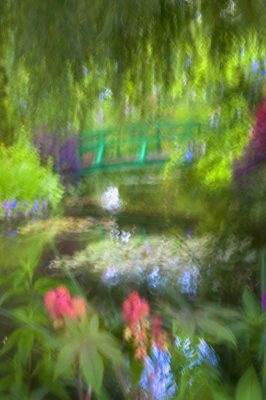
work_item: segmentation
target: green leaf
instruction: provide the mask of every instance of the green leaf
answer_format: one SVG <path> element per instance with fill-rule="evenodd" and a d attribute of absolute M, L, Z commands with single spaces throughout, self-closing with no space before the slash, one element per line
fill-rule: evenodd
<path fill-rule="evenodd" d="M 131 381 L 133 385 L 134 385 L 138 384 L 143 370 L 143 364 L 139 361 L 134 358 L 134 355 L 130 361 L 130 371 Z"/>
<path fill-rule="evenodd" d="M 85 350 L 81 352 L 80 357 L 80 366 L 82 374 L 83 375 L 87 385 L 91 385 L 94 390 L 99 394 L 102 384 L 104 368 L 102 357 L 99 354 L 94 348 L 90 348 Z"/>
<path fill-rule="evenodd" d="M 60 285 L 60 281 L 58 280 L 53 279 L 45 277 L 40 277 L 42 278 L 37 279 L 34 284 L 34 288 L 39 294 L 44 295 L 47 291 L 52 289 L 55 288 Z"/>
<path fill-rule="evenodd" d="M 99 336 L 99 345 L 98 347 L 100 352 L 108 359 L 114 363 L 120 364 L 123 362 L 123 358 L 118 346 L 117 342 L 109 335 L 105 333 L 100 333 Z"/>
<path fill-rule="evenodd" d="M 7 376 L 6 376 L 0 379 L 0 393 L 4 390 L 5 390 L 9 389 L 12 385 L 14 381 L 14 377 L 13 375 L 9 375 Z"/>
<path fill-rule="evenodd" d="M 19 329 L 17 329 L 9 336 L 8 337 L 6 342 L 2 347 L 0 354 L 1 355 L 2 355 L 8 352 L 14 347 L 17 345 L 18 338 L 19 338 L 22 331 L 20 327 Z"/>
<path fill-rule="evenodd" d="M 50 391 L 49 387 L 45 386 L 42 386 L 42 387 L 35 389 L 31 394 L 29 400 L 41 400 L 45 398 L 45 397 Z"/>
<path fill-rule="evenodd" d="M 237 386 L 236 395 L 236 400 L 262 400 L 262 392 L 258 378 L 255 370 L 253 366 L 251 366 L 242 376 L 239 381 Z"/>
<path fill-rule="evenodd" d="M 245 289 L 245 290 L 242 297 L 242 301 L 246 315 L 249 317 L 253 318 L 261 315 L 261 309 L 256 298 L 255 297 L 249 290 Z"/>
<path fill-rule="evenodd" d="M 18 357 L 22 364 L 26 365 L 25 364 L 28 360 L 31 354 L 33 345 L 34 343 L 34 334 L 32 331 L 28 330 L 25 329 L 18 339 Z"/>
<path fill-rule="evenodd" d="M 201 328 L 205 334 L 212 336 L 216 341 L 221 342 L 228 342 L 235 346 L 236 346 L 236 342 L 235 337 L 230 329 L 229 329 L 222 324 L 216 321 L 211 320 L 202 318 L 198 323 Z"/>
<path fill-rule="evenodd" d="M 63 347 L 59 353 L 57 360 L 55 365 L 54 374 L 55 379 L 59 377 L 61 375 L 65 373 L 69 370 L 70 370 L 74 363 L 75 359 L 78 350 L 76 346 L 71 343 L 70 344 Z"/>
<path fill-rule="evenodd" d="M 90 320 L 89 325 L 89 334 L 93 336 L 98 334 L 99 326 L 99 319 L 97 315 L 98 314 L 94 314 Z"/>

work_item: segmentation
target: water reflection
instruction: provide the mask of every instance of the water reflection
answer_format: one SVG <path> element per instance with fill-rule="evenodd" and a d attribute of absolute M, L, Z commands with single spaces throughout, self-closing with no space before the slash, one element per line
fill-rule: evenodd
<path fill-rule="evenodd" d="M 119 195 L 119 191 L 118 187 L 114 186 L 109 186 L 105 191 L 102 196 L 101 199 L 101 203 L 103 208 L 109 211 L 118 211 L 122 206 L 122 201 Z"/>

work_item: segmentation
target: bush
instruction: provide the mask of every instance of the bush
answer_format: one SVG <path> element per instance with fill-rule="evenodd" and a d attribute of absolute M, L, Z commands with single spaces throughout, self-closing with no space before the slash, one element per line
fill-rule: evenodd
<path fill-rule="evenodd" d="M 63 190 L 59 182 L 59 178 L 57 175 L 53 174 L 50 166 L 44 167 L 40 165 L 40 160 L 37 152 L 26 140 L 22 140 L 8 148 L 1 146 L 0 149 L 0 168 L 1 172 L 0 179 L 0 201 L 2 205 L 4 201 L 11 201 L 26 202 L 30 207 L 37 201 L 48 201 L 52 208 L 56 207 L 61 199 L 63 192 Z"/>

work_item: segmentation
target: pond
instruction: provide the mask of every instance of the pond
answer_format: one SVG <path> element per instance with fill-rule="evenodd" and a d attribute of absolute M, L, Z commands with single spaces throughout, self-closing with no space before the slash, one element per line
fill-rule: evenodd
<path fill-rule="evenodd" d="M 69 209 L 65 216 L 30 221 L 19 226 L 10 222 L 2 228 L 1 252 L 2 256 L 2 271 L 13 271 L 33 257 L 37 265 L 35 270 L 38 275 L 53 277 L 57 279 L 65 277 L 65 272 L 69 273 L 79 281 L 85 293 L 89 298 L 94 297 L 96 302 L 109 302 L 108 297 L 121 299 L 129 290 L 138 289 L 149 297 L 162 298 L 173 297 L 180 293 L 185 294 L 189 300 L 194 301 L 199 298 L 207 300 L 214 299 L 234 305 L 244 286 L 257 290 L 257 252 L 253 247 L 251 239 L 239 239 L 230 235 L 227 239 L 220 236 L 198 234 L 194 222 L 187 219 L 171 219 L 129 215 L 124 212 L 110 213 L 81 209 L 79 214 L 76 209 Z"/>

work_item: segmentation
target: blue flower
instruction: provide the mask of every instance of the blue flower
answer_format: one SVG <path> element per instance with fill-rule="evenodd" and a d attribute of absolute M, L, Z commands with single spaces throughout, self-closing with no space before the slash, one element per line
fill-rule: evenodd
<path fill-rule="evenodd" d="M 208 366 L 217 367 L 218 365 L 218 357 L 212 347 L 208 345 L 204 339 L 199 339 L 199 343 L 196 345 L 192 345 L 190 338 L 183 339 L 176 335 L 175 340 L 175 344 L 178 349 L 180 349 L 185 356 L 188 360 L 188 368 L 191 369 L 204 363 L 210 365 Z"/>
<path fill-rule="evenodd" d="M 39 207 L 39 203 L 36 199 L 33 205 L 33 209 L 32 207 L 33 212 L 38 212 Z"/>
<path fill-rule="evenodd" d="M 189 149 L 188 148 L 187 155 L 187 161 L 191 161 L 193 157 L 193 154 L 191 150 Z"/>
<path fill-rule="evenodd" d="M 16 201 L 15 199 L 11 201 L 10 205 L 12 209 L 15 209 L 18 203 L 17 200 Z"/>
<path fill-rule="evenodd" d="M 110 286 L 114 286 L 118 284 L 119 282 L 119 270 L 115 268 L 108 268 L 103 274 L 101 278 L 102 281 L 105 285 Z"/>
<path fill-rule="evenodd" d="M 198 286 L 199 282 L 199 274 L 196 268 L 192 269 L 191 267 L 191 270 L 185 270 L 178 280 L 178 284 L 182 293 L 194 296 L 195 295 L 197 294 Z"/>
<path fill-rule="evenodd" d="M 104 91 L 102 91 L 99 96 L 99 101 L 102 103 L 104 100 L 105 95 Z"/>
<path fill-rule="evenodd" d="M 148 275 L 147 277 L 148 279 L 148 285 L 153 288 L 157 288 L 162 282 L 162 278 L 160 274 L 160 268 L 157 266 L 156 265 Z"/>
<path fill-rule="evenodd" d="M 252 69 L 255 74 L 259 69 L 260 67 L 260 65 L 258 61 L 254 61 L 253 59 L 252 64 Z"/>
<path fill-rule="evenodd" d="M 204 339 L 200 339 L 200 342 L 198 346 L 200 353 L 199 357 L 204 361 L 210 364 L 211 366 L 216 367 L 218 364 L 218 357 L 212 347 L 209 346 Z"/>
<path fill-rule="evenodd" d="M 171 397 L 175 394 L 177 387 L 172 373 L 170 364 L 171 358 L 171 354 L 162 350 L 155 346 L 152 349 L 152 357 L 147 356 L 145 360 L 145 365 L 144 370 L 142 374 L 140 384 L 143 389 L 151 394 L 155 400 L 163 400 Z"/>

